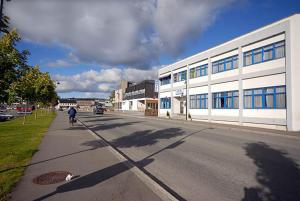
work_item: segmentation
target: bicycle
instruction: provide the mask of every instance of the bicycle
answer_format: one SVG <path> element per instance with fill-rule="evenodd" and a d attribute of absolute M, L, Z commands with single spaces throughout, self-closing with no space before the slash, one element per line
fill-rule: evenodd
<path fill-rule="evenodd" d="M 76 118 L 74 117 L 69 117 L 69 123 L 73 126 L 76 121 Z"/>

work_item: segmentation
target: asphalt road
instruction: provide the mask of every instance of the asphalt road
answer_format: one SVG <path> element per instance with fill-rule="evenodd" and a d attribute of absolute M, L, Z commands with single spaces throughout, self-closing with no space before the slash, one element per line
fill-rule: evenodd
<path fill-rule="evenodd" d="M 210 126 L 202 123 L 186 124 L 168 120 L 109 114 L 95 116 L 89 113 L 81 113 L 78 118 L 90 129 L 100 135 L 135 162 L 140 168 L 144 169 L 182 200 L 221 201 L 298 201 L 300 197 L 300 138 L 261 134 L 250 132 Z"/>

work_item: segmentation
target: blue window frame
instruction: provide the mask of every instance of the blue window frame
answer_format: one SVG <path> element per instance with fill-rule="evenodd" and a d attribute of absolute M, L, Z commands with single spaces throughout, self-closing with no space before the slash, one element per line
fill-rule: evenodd
<path fill-rule="evenodd" d="M 244 108 L 247 109 L 285 109 L 286 107 L 286 87 L 284 86 L 274 86 L 272 87 L 258 88 L 254 89 L 250 89 L 244 90 Z"/>
<path fill-rule="evenodd" d="M 213 74 L 222 72 L 235 69 L 238 68 L 238 55 L 237 55 L 230 57 L 216 61 L 212 63 L 212 72 Z"/>
<path fill-rule="evenodd" d="M 158 79 L 160 80 L 160 85 L 165 85 L 170 84 L 171 80 L 171 75 Z"/>
<path fill-rule="evenodd" d="M 238 91 L 228 91 L 226 92 L 221 92 L 213 93 L 213 108 L 216 109 L 238 109 L 239 107 L 239 96 Z"/>
<path fill-rule="evenodd" d="M 184 80 L 186 80 L 186 76 L 187 72 L 186 70 L 176 73 L 174 73 L 173 76 L 174 82 L 186 81 Z"/>
<path fill-rule="evenodd" d="M 171 98 L 167 97 L 169 98 L 161 98 L 160 101 L 160 108 L 163 109 L 170 109 L 171 107 Z"/>
<path fill-rule="evenodd" d="M 285 57 L 285 41 L 281 41 L 266 46 L 251 50 L 244 53 L 244 66 L 247 66 L 259 63 L 277 59 Z"/>
<path fill-rule="evenodd" d="M 190 69 L 190 79 L 196 78 L 199 77 L 206 76 L 207 74 L 208 64 L 204 64 L 206 65 L 203 65 L 193 68 Z"/>
<path fill-rule="evenodd" d="M 207 109 L 208 107 L 208 95 L 207 93 L 205 94 L 200 94 L 194 95 L 190 95 L 190 109 Z"/>

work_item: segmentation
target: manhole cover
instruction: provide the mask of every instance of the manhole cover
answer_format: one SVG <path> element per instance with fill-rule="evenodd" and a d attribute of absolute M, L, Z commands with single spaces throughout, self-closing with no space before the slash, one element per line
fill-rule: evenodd
<path fill-rule="evenodd" d="M 72 174 L 70 172 L 64 171 L 54 171 L 56 172 L 51 172 L 44 174 L 41 175 L 37 177 L 32 180 L 33 183 L 41 185 L 45 185 L 57 183 L 64 181 L 68 174 Z"/>

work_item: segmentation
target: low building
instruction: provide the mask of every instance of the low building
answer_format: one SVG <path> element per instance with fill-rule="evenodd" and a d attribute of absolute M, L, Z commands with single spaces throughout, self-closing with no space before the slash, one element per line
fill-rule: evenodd
<path fill-rule="evenodd" d="M 145 112 L 146 109 L 153 109 L 157 110 L 157 106 L 158 102 L 157 98 L 158 94 L 155 90 L 155 81 L 153 80 L 146 80 L 142 82 L 141 83 L 130 86 L 126 88 L 122 104 L 122 110 L 133 111 L 138 111 Z"/>
<path fill-rule="evenodd" d="M 67 98 L 65 99 L 59 99 L 58 102 L 57 108 L 68 109 L 70 107 L 75 107 L 76 109 L 77 105 L 77 102 L 75 98 Z"/>
<path fill-rule="evenodd" d="M 300 51 L 300 14 L 296 14 L 292 16 L 266 26 L 222 44 L 187 58 L 167 66 L 159 69 L 159 78 L 160 82 L 159 93 L 159 115 L 164 117 L 168 113 L 173 117 L 180 115 L 186 116 L 191 116 L 193 120 L 235 124 L 240 125 L 282 129 L 290 131 L 300 131 L 300 108 L 299 104 L 300 100 L 300 59 L 299 55 Z"/>
<path fill-rule="evenodd" d="M 120 88 L 116 90 L 115 89 L 114 105 L 114 109 L 117 110 L 122 110 L 122 105 L 123 99 L 125 92 L 126 88 L 131 86 L 135 83 L 125 80 L 121 80 L 120 84 Z"/>
<path fill-rule="evenodd" d="M 95 98 L 76 98 L 77 103 L 77 107 L 79 111 L 83 111 L 90 112 L 92 111 L 92 107 L 95 103 Z"/>

